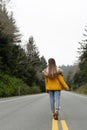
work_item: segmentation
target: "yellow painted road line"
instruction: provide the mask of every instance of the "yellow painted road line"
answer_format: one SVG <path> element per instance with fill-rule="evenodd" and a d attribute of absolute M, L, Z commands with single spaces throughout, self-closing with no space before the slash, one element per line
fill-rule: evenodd
<path fill-rule="evenodd" d="M 56 120 L 52 119 L 52 130 L 58 130 L 58 120 Z"/>
<path fill-rule="evenodd" d="M 67 124 L 66 124 L 65 120 L 61 120 L 62 128 L 64 130 L 68 130 Z"/>

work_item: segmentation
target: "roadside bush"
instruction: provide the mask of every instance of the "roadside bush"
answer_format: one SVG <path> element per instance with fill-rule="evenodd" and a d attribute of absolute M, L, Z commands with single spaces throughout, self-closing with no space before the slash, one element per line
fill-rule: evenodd
<path fill-rule="evenodd" d="M 87 96 L 87 84 L 86 84 L 84 85 L 83 85 L 77 89 L 76 90 L 75 92 L 82 94 L 86 94 Z"/>
<path fill-rule="evenodd" d="M 37 86 L 33 86 L 31 89 L 31 93 L 34 94 L 41 93 L 41 91 L 39 87 Z"/>
<path fill-rule="evenodd" d="M 6 74 L 0 73 L 0 97 L 16 96 L 21 95 L 30 94 L 31 92 L 31 90 L 29 86 L 24 83 L 21 79 L 14 77 L 12 77 Z"/>

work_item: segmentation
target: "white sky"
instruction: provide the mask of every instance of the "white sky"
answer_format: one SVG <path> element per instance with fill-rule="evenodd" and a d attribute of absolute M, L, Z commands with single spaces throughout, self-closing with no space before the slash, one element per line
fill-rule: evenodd
<path fill-rule="evenodd" d="M 78 53 L 77 53 L 79 45 L 78 42 L 80 42 L 82 39 L 82 34 L 84 33 L 84 29 L 87 22 L 87 0 L 11 0 L 11 5 L 9 5 L 11 11 L 12 9 L 16 23 L 19 29 L 21 34 L 23 35 L 22 37 L 23 41 L 28 41 L 29 37 L 32 35 L 34 38 L 36 46 L 37 46 L 41 57 L 43 54 L 46 59 L 47 60 L 52 57 L 56 59 L 57 65 L 70 65 L 74 64 L 77 60 Z"/>

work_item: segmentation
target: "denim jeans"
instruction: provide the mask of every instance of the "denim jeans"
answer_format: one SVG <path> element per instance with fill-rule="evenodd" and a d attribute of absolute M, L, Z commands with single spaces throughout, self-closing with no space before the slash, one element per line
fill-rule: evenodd
<path fill-rule="evenodd" d="M 53 90 L 55 91 L 51 90 L 53 91 L 49 91 L 49 95 L 51 108 L 52 112 L 56 111 L 55 110 L 55 109 L 59 109 L 60 103 L 60 97 L 61 91 Z"/>

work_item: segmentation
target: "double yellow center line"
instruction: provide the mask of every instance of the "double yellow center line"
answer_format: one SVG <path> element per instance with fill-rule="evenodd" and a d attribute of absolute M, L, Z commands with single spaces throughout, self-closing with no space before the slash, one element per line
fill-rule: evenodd
<path fill-rule="evenodd" d="M 65 120 L 62 120 L 60 121 L 52 119 L 52 130 L 59 130 L 58 124 L 61 123 L 62 130 L 68 130 L 67 124 L 66 124 Z"/>

